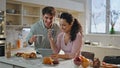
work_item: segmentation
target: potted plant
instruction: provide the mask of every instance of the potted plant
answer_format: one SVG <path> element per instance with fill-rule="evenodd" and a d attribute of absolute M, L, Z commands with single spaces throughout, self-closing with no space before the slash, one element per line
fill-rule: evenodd
<path fill-rule="evenodd" d="M 113 10 L 112 9 L 110 16 L 111 14 L 111 24 L 110 22 L 111 25 L 110 34 L 115 34 L 115 31 L 114 27 L 116 22 L 119 17 L 119 13 L 120 15 L 119 11 Z"/>

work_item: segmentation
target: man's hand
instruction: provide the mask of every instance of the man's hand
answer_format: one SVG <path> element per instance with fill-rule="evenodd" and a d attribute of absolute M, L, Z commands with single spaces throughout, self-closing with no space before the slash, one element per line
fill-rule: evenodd
<path fill-rule="evenodd" d="M 35 42 L 36 40 L 36 36 L 32 36 L 29 41 L 31 43 Z"/>

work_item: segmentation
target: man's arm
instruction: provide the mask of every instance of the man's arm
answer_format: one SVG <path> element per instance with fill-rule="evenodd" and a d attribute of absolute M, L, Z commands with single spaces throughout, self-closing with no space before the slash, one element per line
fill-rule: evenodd
<path fill-rule="evenodd" d="M 28 45 L 32 45 L 33 41 L 32 43 L 30 40 L 33 35 L 33 27 L 31 27 L 30 31 L 26 38 L 26 41 Z"/>

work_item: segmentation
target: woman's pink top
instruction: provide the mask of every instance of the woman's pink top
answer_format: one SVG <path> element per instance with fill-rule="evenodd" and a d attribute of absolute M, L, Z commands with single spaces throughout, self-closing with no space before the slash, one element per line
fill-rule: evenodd
<path fill-rule="evenodd" d="M 81 50 L 82 42 L 82 37 L 80 33 L 81 32 L 77 33 L 76 38 L 74 41 L 70 41 L 65 45 L 64 39 L 65 33 L 62 32 L 58 35 L 56 45 L 57 45 L 57 49 L 53 52 L 58 53 L 60 53 L 58 52 L 62 49 L 64 52 L 64 53 L 69 55 L 69 57 L 73 57 L 78 54 Z"/>

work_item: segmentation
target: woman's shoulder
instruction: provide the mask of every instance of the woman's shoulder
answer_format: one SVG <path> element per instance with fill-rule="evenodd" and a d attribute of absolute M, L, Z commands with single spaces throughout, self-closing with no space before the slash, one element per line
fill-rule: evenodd
<path fill-rule="evenodd" d="M 79 31 L 77 34 L 77 37 L 82 37 L 81 33 Z"/>
<path fill-rule="evenodd" d="M 78 31 L 77 36 L 82 36 L 80 32 L 79 33 Z"/>

